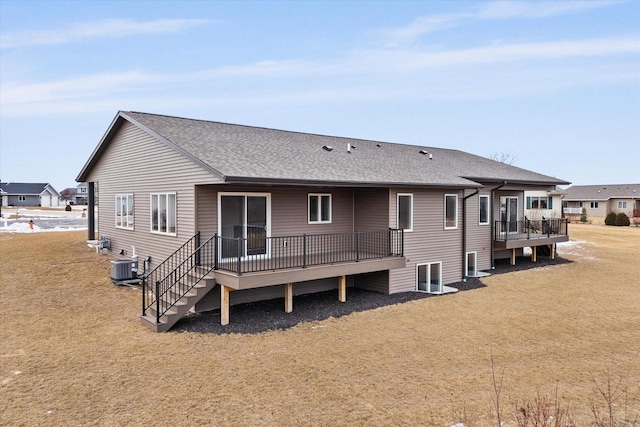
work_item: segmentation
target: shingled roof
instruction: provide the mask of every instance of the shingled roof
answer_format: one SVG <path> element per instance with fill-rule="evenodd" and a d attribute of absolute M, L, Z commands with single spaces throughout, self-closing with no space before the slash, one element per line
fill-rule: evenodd
<path fill-rule="evenodd" d="M 3 191 L 9 195 L 40 195 L 47 187 L 51 190 L 53 194 L 58 194 L 56 190 L 48 183 L 15 183 L 0 183 L 0 187 Z"/>
<path fill-rule="evenodd" d="M 228 182 L 289 182 L 324 183 L 328 185 L 352 184 L 369 185 L 405 185 L 463 187 L 469 188 L 478 187 L 485 181 L 555 185 L 569 184 L 568 182 L 457 150 L 295 132 L 135 112 L 119 112 L 114 121 L 78 177 L 77 181 L 84 181 L 90 168 L 95 164 L 111 136 L 118 128 L 122 120 L 127 120 Z"/>
<path fill-rule="evenodd" d="M 602 201 L 612 199 L 635 199 L 640 198 L 640 184 L 612 184 L 608 185 L 577 185 L 566 188 L 563 200 L 568 201 Z"/>

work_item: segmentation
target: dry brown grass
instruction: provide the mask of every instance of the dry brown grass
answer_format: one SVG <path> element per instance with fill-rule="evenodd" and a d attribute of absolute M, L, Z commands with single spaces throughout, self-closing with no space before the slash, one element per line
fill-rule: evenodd
<path fill-rule="evenodd" d="M 592 377 L 622 379 L 629 385 L 627 413 L 639 410 L 640 356 L 640 228 L 571 225 L 572 240 L 585 241 L 580 250 L 560 255 L 576 262 L 542 268 L 492 276 L 484 280 L 488 287 L 446 296 L 419 300 L 319 322 L 301 324 L 288 330 L 249 335 L 221 335 L 190 333 L 155 334 L 139 325 L 140 291 L 112 285 L 108 278 L 109 258 L 97 255 L 84 244 L 85 232 L 0 235 L 1 282 L 0 343 L 0 425 L 394 425 L 451 425 L 457 421 L 467 421 L 467 425 L 494 425 L 491 353 L 498 373 L 505 371 L 500 405 L 507 425 L 515 425 L 516 405 L 554 392 L 557 383 L 559 405 L 569 409 L 582 426 L 592 422 L 591 404 L 601 405 Z M 624 402 L 619 401 L 616 416 L 623 418 Z"/>

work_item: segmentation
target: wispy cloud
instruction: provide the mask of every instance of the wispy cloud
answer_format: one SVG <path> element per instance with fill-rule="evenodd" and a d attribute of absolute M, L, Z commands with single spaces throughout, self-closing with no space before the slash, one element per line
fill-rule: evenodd
<path fill-rule="evenodd" d="M 242 65 L 196 70 L 188 73 L 160 74 L 134 70 L 120 73 L 98 73 L 55 81 L 37 82 L 0 82 L 0 106 L 4 116 L 32 114 L 42 111 L 52 114 L 63 113 L 66 108 L 81 111 L 83 103 L 90 109 L 105 107 L 109 109 L 135 102 L 145 102 L 153 107 L 157 102 L 178 103 L 192 97 L 199 98 L 201 104 L 222 102 L 235 105 L 246 101 L 248 106 L 263 103 L 283 103 L 387 101 L 402 99 L 491 98 L 519 96 L 524 93 L 560 90 L 565 87 L 605 84 L 638 84 L 637 59 L 640 52 L 640 42 L 636 36 L 529 43 L 496 43 L 467 49 L 434 50 L 424 49 L 385 49 L 353 51 L 343 56 L 321 61 L 286 60 L 278 61 L 261 61 Z"/>
<path fill-rule="evenodd" d="M 624 1 L 611 0 L 599 1 L 532 1 L 528 2 L 500 1 L 481 3 L 469 12 L 457 13 L 439 14 L 419 17 L 405 26 L 387 30 L 387 47 L 394 47 L 411 44 L 417 40 L 423 35 L 448 28 L 458 27 L 468 21 L 510 19 L 534 19 L 555 16 L 611 6 Z"/>
<path fill-rule="evenodd" d="M 213 21 L 202 19 L 163 19 L 150 21 L 120 20 L 109 20 L 74 24 L 65 28 L 53 30 L 41 30 L 23 31 L 3 34 L 0 38 L 0 49 L 6 49 L 35 46 L 57 45 L 84 42 L 92 40 L 111 38 L 120 38 L 137 35 L 169 33 L 175 33 L 191 27 L 207 24 Z"/>
<path fill-rule="evenodd" d="M 497 1 L 481 4 L 476 15 L 477 19 L 498 19 L 521 18 L 541 18 L 560 15 L 611 6 L 622 1 L 613 0 L 599 1 L 588 1 L 533 1 L 527 2 L 501 1 Z"/>

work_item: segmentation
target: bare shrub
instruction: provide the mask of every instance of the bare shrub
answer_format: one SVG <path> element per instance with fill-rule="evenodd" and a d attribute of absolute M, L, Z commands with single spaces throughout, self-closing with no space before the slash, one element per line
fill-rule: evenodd
<path fill-rule="evenodd" d="M 608 371 L 603 374 L 603 378 L 597 379 L 591 372 L 591 379 L 597 391 L 596 395 L 601 398 L 599 403 L 591 401 L 591 409 L 594 419 L 594 425 L 598 427 L 635 427 L 640 426 L 640 410 L 636 407 L 639 401 L 638 396 L 633 396 L 628 384 L 621 376 L 615 378 L 609 369 Z M 622 416 L 620 419 L 619 412 L 622 405 Z"/>
<path fill-rule="evenodd" d="M 561 407 L 558 398 L 558 385 L 556 384 L 555 392 L 553 398 L 546 395 L 542 395 L 538 392 L 533 401 L 526 402 L 521 405 L 516 404 L 516 420 L 518 427 L 571 427 L 575 426 L 575 422 L 567 409 Z"/>
<path fill-rule="evenodd" d="M 491 352 L 491 363 L 492 379 L 494 394 L 494 405 L 497 418 L 497 426 L 500 427 L 502 426 L 502 414 L 500 406 L 500 397 L 502 389 L 504 377 L 504 367 L 500 374 L 499 379 L 496 377 L 495 364 L 492 350 Z"/>

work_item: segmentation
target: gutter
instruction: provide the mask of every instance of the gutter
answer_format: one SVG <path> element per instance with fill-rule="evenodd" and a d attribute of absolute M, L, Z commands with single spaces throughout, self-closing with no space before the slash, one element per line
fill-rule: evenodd
<path fill-rule="evenodd" d="M 462 276 L 464 281 L 466 281 L 467 273 L 466 268 L 466 246 L 467 235 L 466 212 L 466 200 L 471 197 L 476 195 L 479 193 L 479 189 L 475 189 L 473 193 L 463 197 L 462 204 L 462 235 L 463 233 L 462 240 L 462 268 L 463 272 Z"/>
<path fill-rule="evenodd" d="M 491 259 L 492 269 L 495 269 L 494 260 L 494 243 L 493 238 L 495 235 L 494 207 L 494 192 L 507 185 L 506 179 L 502 184 L 496 187 L 491 190 L 491 199 L 490 197 L 491 203 L 490 215 L 491 233 Z"/>

